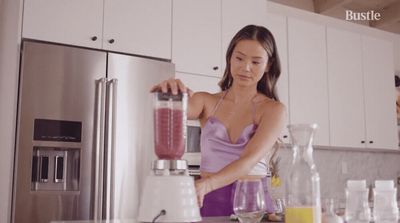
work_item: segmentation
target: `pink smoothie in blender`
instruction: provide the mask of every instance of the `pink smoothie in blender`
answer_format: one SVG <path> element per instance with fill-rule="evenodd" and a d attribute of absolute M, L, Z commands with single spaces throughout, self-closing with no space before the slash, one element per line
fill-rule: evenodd
<path fill-rule="evenodd" d="M 155 92 L 154 120 L 155 140 L 155 152 L 159 159 L 174 160 L 182 159 L 181 158 L 184 152 L 185 144 L 185 133 L 186 125 L 185 127 L 186 115 L 186 103 L 183 101 L 187 99 L 184 94 L 172 95 L 171 93 L 167 93 Z"/>

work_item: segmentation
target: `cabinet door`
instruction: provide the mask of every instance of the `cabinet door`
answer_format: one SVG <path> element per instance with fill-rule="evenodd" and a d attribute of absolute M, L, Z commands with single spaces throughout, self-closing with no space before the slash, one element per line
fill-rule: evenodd
<path fill-rule="evenodd" d="M 249 4 L 249 1 L 245 0 L 222 0 L 222 66 L 225 70 L 226 62 L 226 52 L 228 47 L 231 40 L 238 31 L 247 25 L 252 24 L 265 26 L 266 18 L 267 5 L 267 1 L 263 0 L 252 0 Z"/>
<path fill-rule="evenodd" d="M 311 23 L 292 18 L 288 18 L 288 46 L 289 52 L 288 56 L 289 60 L 289 77 L 290 119 L 291 123 L 317 123 L 319 127 L 316 134 L 314 144 L 319 145 L 329 145 L 329 133 L 327 75 L 326 54 L 326 37 L 325 26 Z"/>
<path fill-rule="evenodd" d="M 366 139 L 367 147 L 375 148 L 398 149 L 398 144 L 396 110 L 395 104 L 396 98 L 396 94 L 394 84 L 394 72 L 393 45 L 391 42 L 366 36 L 362 36 L 362 40 L 363 62 L 365 98 L 366 132 Z"/>
<path fill-rule="evenodd" d="M 171 0 L 148 0 L 144 1 L 140 0 L 105 0 L 104 13 L 104 40 L 103 45 L 104 49 L 154 57 L 171 59 L 171 36 L 172 4 Z"/>
<path fill-rule="evenodd" d="M 221 90 L 218 84 L 220 80 L 220 78 L 207 76 L 177 72 L 175 76 L 175 78 L 179 79 L 188 87 L 193 91 L 195 92 L 204 91 L 202 92 L 216 93 L 221 91 Z"/>
<path fill-rule="evenodd" d="M 282 103 L 289 107 L 288 90 L 287 55 L 287 30 L 286 17 L 267 13 L 267 2 L 264 0 L 253 0 L 250 5 L 244 0 L 222 0 L 222 61 L 224 69 L 226 64 L 226 52 L 229 44 L 234 35 L 242 28 L 247 25 L 251 24 L 263 26 L 269 29 L 275 37 L 281 63 L 282 72 L 277 85 L 277 93 Z M 286 143 L 289 143 L 288 132 L 286 127 L 281 135 L 281 139 Z"/>
<path fill-rule="evenodd" d="M 173 21 L 172 28 L 173 32 L 172 43 L 172 60 L 176 65 L 176 71 L 214 76 L 221 76 L 223 71 L 221 69 L 221 0 L 173 0 Z"/>
<path fill-rule="evenodd" d="M 266 14 L 265 27 L 269 29 L 274 36 L 276 42 L 278 54 L 280 59 L 281 65 L 281 74 L 278 80 L 277 86 L 277 90 L 278 96 L 281 102 L 286 106 L 288 118 L 287 117 L 288 124 L 290 123 L 289 116 L 289 85 L 288 66 L 287 29 L 287 21 L 285 16 L 274 14 Z M 281 135 L 281 139 L 282 139 L 284 143 L 289 143 L 289 137 L 288 130 L 285 124 L 285 127 Z"/>
<path fill-rule="evenodd" d="M 24 6 L 23 27 L 22 36 L 26 38 L 30 38 L 34 39 L 89 47 L 100 48 L 102 47 L 102 31 L 103 1 L 89 1 L 71 0 L 65 1 L 43 0 L 25 0 Z"/>
<path fill-rule="evenodd" d="M 327 28 L 327 44 L 328 66 L 329 88 L 329 103 L 330 125 L 330 138 L 331 146 L 346 147 L 365 147 L 365 127 L 364 102 L 362 64 L 361 38 L 359 34 L 348 31 L 331 28 Z"/>

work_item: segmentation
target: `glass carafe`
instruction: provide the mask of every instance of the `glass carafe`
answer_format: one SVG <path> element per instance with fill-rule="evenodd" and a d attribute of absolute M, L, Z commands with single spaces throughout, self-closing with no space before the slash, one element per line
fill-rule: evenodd
<path fill-rule="evenodd" d="M 285 223 L 320 223 L 321 221 L 320 181 L 320 178 L 315 166 L 312 155 L 313 149 L 312 144 L 315 130 L 317 126 L 316 124 L 299 124 L 295 125 L 289 125 L 288 127 L 291 138 L 293 154 L 293 158 L 285 184 L 286 196 Z"/>
<path fill-rule="evenodd" d="M 184 154 L 186 138 L 186 124 L 187 102 L 187 93 L 179 93 L 174 95 L 170 92 L 165 93 L 161 92 L 154 92 L 154 131 L 155 153 L 159 159 L 172 160 L 180 160 L 183 154 Z"/>

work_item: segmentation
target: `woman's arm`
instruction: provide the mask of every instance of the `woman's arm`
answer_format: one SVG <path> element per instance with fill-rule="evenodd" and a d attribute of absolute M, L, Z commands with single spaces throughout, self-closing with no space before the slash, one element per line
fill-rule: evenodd
<path fill-rule="evenodd" d="M 262 115 L 261 120 L 254 135 L 245 148 L 239 159 L 231 163 L 218 172 L 209 177 L 196 181 L 196 187 L 200 204 L 202 204 L 203 196 L 211 191 L 230 184 L 242 177 L 247 175 L 254 166 L 272 149 L 278 138 L 284 126 L 286 119 L 286 114 L 284 104 L 274 102 L 274 104 L 267 109 Z"/>
<path fill-rule="evenodd" d="M 202 116 L 204 109 L 205 102 L 205 98 L 208 93 L 204 92 L 197 92 L 188 98 L 188 106 L 187 117 L 189 120 L 196 119 L 200 119 Z"/>

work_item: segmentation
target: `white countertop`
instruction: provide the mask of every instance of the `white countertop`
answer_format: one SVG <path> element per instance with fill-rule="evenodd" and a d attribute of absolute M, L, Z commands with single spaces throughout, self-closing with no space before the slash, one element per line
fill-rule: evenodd
<path fill-rule="evenodd" d="M 94 220 L 74 221 L 53 221 L 50 223 L 140 223 L 139 221 L 132 219 L 128 219 L 124 220 Z M 201 221 L 197 223 L 239 223 L 239 221 L 231 221 L 228 216 L 224 216 L 220 217 L 203 217 Z M 268 222 L 266 221 L 261 221 L 264 222 Z"/>
<path fill-rule="evenodd" d="M 64 221 L 53 221 L 49 223 L 138 223 L 140 222 L 134 219 L 126 219 L 124 220 L 82 220 Z M 206 222 L 211 223 L 211 222 L 218 223 L 222 223 L 235 222 L 229 220 L 229 217 L 203 217 L 201 221 L 198 223 L 202 223 Z"/>

